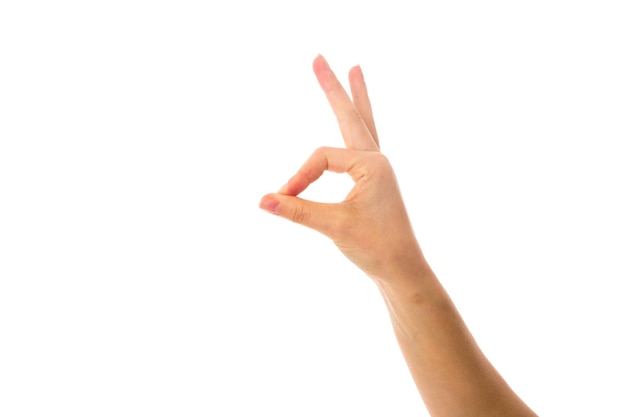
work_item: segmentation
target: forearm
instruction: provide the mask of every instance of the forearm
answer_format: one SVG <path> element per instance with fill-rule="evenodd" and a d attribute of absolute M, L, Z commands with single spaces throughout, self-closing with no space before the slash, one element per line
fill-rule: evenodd
<path fill-rule="evenodd" d="M 453 417 L 468 416 L 529 417 L 535 415 L 516 395 L 482 353 L 445 290 L 425 262 L 417 262 L 410 273 L 406 270 L 392 280 L 374 280 L 378 285 L 388 307 L 393 327 L 401 349 L 414 380 L 427 407 L 433 417 Z"/>

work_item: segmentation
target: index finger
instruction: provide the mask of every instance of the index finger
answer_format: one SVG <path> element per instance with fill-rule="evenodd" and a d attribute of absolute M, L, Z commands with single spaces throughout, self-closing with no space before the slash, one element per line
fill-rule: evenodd
<path fill-rule="evenodd" d="M 359 154 L 354 151 L 345 149 L 325 147 L 320 147 L 315 151 L 301 167 L 298 171 L 277 193 L 296 196 L 305 190 L 311 184 L 321 177 L 325 171 L 331 171 L 337 173 L 348 173 L 352 175 L 352 170 L 358 160 Z"/>
<path fill-rule="evenodd" d="M 361 116 L 346 91 L 340 83 L 324 58 L 320 55 L 313 61 L 313 68 L 319 83 L 325 93 L 329 103 L 335 114 L 345 143 L 348 149 L 352 149 L 374 151 L 378 150 L 376 143 Z"/>

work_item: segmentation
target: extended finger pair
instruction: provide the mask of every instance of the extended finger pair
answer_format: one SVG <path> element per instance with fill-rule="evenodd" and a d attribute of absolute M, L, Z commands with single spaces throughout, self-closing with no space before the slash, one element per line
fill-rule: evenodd
<path fill-rule="evenodd" d="M 319 55 L 313 62 L 313 68 L 319 83 L 325 93 L 330 105 L 338 121 L 343 138 L 347 148 L 352 149 L 375 151 L 379 150 L 378 139 L 373 118 L 373 114 L 361 68 L 357 66 L 352 68 L 349 75 L 350 87 L 352 95 L 351 99 L 323 57 Z"/>

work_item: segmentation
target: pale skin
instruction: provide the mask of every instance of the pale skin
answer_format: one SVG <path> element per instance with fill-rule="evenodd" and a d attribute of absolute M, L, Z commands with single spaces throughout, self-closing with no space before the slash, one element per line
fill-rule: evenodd
<path fill-rule="evenodd" d="M 319 56 L 313 62 L 313 70 L 336 116 L 346 148 L 318 148 L 300 169 L 278 192 L 264 196 L 259 204 L 261 208 L 279 216 L 314 229 L 329 237 L 346 256 L 369 276 L 378 287 L 385 301 L 400 348 L 423 400 L 432 417 L 528 417 L 536 415 L 513 391 L 481 351 L 447 293 L 427 263 L 414 234 L 390 163 L 381 153 L 372 110 L 361 68 L 355 66 L 349 71 L 350 96 L 344 89 L 323 57 Z M 334 204 L 313 202 L 296 197 L 327 170 L 349 174 L 355 185 L 342 202 Z"/>

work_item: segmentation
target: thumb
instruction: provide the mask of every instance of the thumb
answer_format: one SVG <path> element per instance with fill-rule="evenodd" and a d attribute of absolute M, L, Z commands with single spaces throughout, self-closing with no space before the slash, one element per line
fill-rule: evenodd
<path fill-rule="evenodd" d="M 261 200 L 259 207 L 271 213 L 287 219 L 291 221 L 314 229 L 328 236 L 331 236 L 340 214 L 340 207 L 336 204 L 320 203 L 307 200 L 294 196 L 282 194 L 267 194 Z"/>

